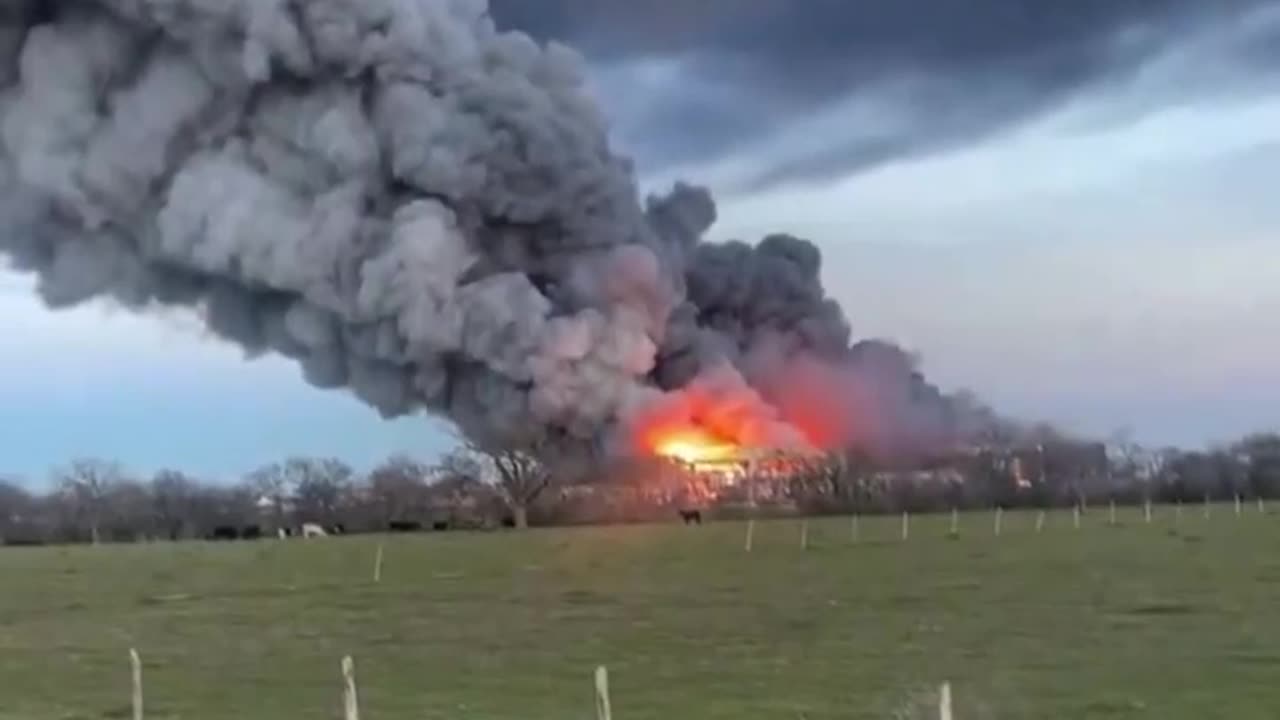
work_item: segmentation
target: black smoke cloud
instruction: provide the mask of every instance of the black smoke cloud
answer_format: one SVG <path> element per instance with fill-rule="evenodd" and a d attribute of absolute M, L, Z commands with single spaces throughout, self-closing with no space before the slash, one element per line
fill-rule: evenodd
<path fill-rule="evenodd" d="M 889 127 L 850 136 L 834 146 L 774 159 L 741 180 L 740 190 L 754 190 L 789 181 L 820 179 L 944 149 L 996 133 L 1089 89 L 1126 80 L 1149 60 L 1210 28 L 1248 18 L 1252 12 L 1276 7 L 1272 0 L 1087 0 L 1039 3 L 1016 0 L 904 0 L 897 2 L 730 0 L 631 2 L 624 0 L 493 0 L 499 23 L 573 43 L 604 68 L 667 62 L 677 66 L 648 107 L 631 111 L 639 118 L 624 117 L 647 170 L 692 165 L 754 150 L 756 145 L 799 120 L 848 100 L 883 101 L 886 92 L 905 117 L 896 117 Z M 1275 47 L 1280 34 L 1273 30 L 1223 50 L 1245 72 L 1275 65 L 1259 48 Z M 618 96 L 635 92 L 624 86 Z"/>
<path fill-rule="evenodd" d="M 600 447 L 635 415 L 655 406 L 678 407 L 687 387 L 721 420 L 750 416 L 742 440 L 796 444 L 785 400 L 819 395 L 827 414 L 856 410 L 827 444 L 898 447 L 912 439 L 947 440 L 961 428 L 949 399 L 923 380 L 910 357 L 888 344 L 851 343 L 850 324 L 819 283 L 821 256 L 811 243 L 779 233 L 756 244 L 702 242 L 717 213 L 709 191 L 686 184 L 641 203 L 629 161 L 612 150 L 604 119 L 586 92 L 584 63 L 566 46 L 537 44 L 524 34 L 498 31 L 480 0 L 263 0 L 228 4 L 191 0 L 34 1 L 3 6 L 0 29 L 0 252 L 17 270 L 36 275 L 39 295 L 54 309 L 104 297 L 135 310 L 184 305 L 199 313 L 213 333 L 253 354 L 276 353 L 297 361 L 306 380 L 321 388 L 346 388 L 387 417 L 427 411 L 449 417 L 471 438 L 508 442 L 531 434 L 577 446 Z"/>

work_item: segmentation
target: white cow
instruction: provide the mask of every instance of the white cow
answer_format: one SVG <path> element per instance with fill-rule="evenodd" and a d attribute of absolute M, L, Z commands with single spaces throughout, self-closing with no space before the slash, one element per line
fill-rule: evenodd
<path fill-rule="evenodd" d="M 304 538 L 321 537 L 325 537 L 329 534 L 319 524 L 313 523 L 304 523 L 301 527 L 302 533 Z"/>

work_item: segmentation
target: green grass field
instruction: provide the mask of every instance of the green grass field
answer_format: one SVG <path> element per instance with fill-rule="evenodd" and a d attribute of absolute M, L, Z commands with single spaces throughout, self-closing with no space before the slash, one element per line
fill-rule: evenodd
<path fill-rule="evenodd" d="M 340 716 L 340 658 L 355 656 L 364 719 L 570 720 L 594 717 L 591 675 L 597 663 L 610 668 L 614 715 L 622 720 L 830 718 L 933 718 L 934 690 L 943 679 L 953 683 L 957 718 L 1162 718 L 1275 718 L 1280 699 L 1280 517 L 1261 517 L 1252 507 L 1239 519 L 1228 506 L 1207 519 L 1190 507 L 1175 530 L 1172 509 L 1160 508 L 1151 526 L 1133 509 L 1122 510 L 1120 527 L 1107 527 L 1106 510 L 1091 512 L 1077 532 L 1068 513 L 1051 515 L 1043 534 L 1033 533 L 1033 514 L 1006 514 L 1001 538 L 993 537 L 991 514 L 963 515 L 961 537 L 948 539 L 946 516 L 913 519 L 909 542 L 901 542 L 898 518 L 862 519 L 857 545 L 851 544 L 848 519 L 810 521 L 810 549 L 800 550 L 798 520 L 758 524 L 752 553 L 743 552 L 744 525 L 629 527 L 386 538 L 384 579 L 370 582 L 378 537 L 233 544 L 179 544 L 0 550 L 0 720 L 125 718 L 129 715 L 128 648 L 137 647 L 144 660 L 148 718 L 267 720 L 330 719 Z"/>

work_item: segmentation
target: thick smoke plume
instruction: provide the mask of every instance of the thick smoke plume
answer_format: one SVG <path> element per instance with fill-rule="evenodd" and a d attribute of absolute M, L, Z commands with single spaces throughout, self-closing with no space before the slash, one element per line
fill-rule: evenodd
<path fill-rule="evenodd" d="M 781 234 L 755 245 L 702 243 L 717 211 L 708 192 L 687 185 L 641 203 L 629 162 L 611 151 L 602 114 L 586 94 L 582 59 L 567 48 L 496 30 L 483 0 L 10 0 L 0 7 L 0 251 L 17 269 L 37 275 L 40 295 L 54 309 L 104 296 L 133 309 L 185 304 L 202 314 L 212 332 L 254 353 L 275 352 L 294 359 L 314 386 L 348 389 L 388 417 L 424 410 L 448 416 L 471 437 L 499 441 L 532 434 L 601 446 L 637 419 L 656 414 L 706 424 L 740 442 L 881 445 L 946 437 L 959 427 L 948 400 L 923 381 L 906 355 L 884 344 L 850 345 L 850 324 L 819 283 L 821 256 L 811 243 Z"/>

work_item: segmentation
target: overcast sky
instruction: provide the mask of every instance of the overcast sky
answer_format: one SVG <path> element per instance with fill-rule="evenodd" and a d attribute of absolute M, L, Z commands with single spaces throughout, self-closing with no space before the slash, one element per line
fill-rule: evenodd
<path fill-rule="evenodd" d="M 891 337 L 920 353 L 930 378 L 947 388 L 971 388 L 1007 414 L 1047 419 L 1079 431 L 1102 434 L 1128 426 L 1144 442 L 1200 445 L 1280 424 L 1280 207 L 1271 197 L 1280 183 L 1280 3 L 1188 0 L 1087 0 L 1031 4 L 1022 0 L 754 1 L 493 0 L 499 23 L 580 47 L 591 63 L 593 83 L 615 126 L 617 146 L 634 157 L 645 188 L 658 189 L 681 177 L 713 187 L 722 210 L 712 238 L 753 240 L 779 229 L 814 240 L 825 253 L 827 287 L 843 302 L 858 335 Z M 77 455 L 109 455 L 143 471 L 170 464 L 227 479 L 290 452 L 338 455 L 364 468 L 395 450 L 429 456 L 450 443 L 438 424 L 421 417 L 387 423 L 353 399 L 311 389 L 281 360 L 244 361 L 235 350 L 206 339 L 193 321 L 180 315 L 133 317 L 98 304 L 53 314 L 39 307 L 25 278 L 0 273 L 0 423 L 4 439 L 0 470 L 40 480 L 49 467 Z"/>

